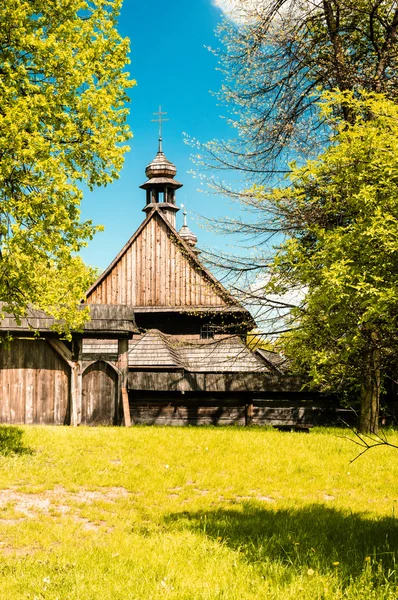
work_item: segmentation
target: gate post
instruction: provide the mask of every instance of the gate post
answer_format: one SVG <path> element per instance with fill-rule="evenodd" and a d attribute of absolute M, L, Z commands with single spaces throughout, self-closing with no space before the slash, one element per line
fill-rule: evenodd
<path fill-rule="evenodd" d="M 71 416 L 70 421 L 72 426 L 78 426 L 81 422 L 82 400 L 82 338 L 74 338 L 73 341 L 72 360 L 71 377 Z"/>
<path fill-rule="evenodd" d="M 127 389 L 128 373 L 128 352 L 129 350 L 128 345 L 129 341 L 128 338 L 118 338 L 118 367 L 120 371 L 119 382 L 119 406 L 122 405 L 123 409 L 123 415 L 124 425 L 128 428 L 131 424 L 130 414 Z"/>

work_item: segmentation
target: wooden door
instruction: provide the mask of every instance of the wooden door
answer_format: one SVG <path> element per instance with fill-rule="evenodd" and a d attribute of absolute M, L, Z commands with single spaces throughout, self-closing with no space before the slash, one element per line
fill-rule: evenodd
<path fill-rule="evenodd" d="M 103 361 L 98 361 L 89 366 L 83 374 L 82 393 L 82 404 L 81 423 L 87 425 L 116 425 L 118 384 L 118 376 L 115 370 L 107 363 Z"/>

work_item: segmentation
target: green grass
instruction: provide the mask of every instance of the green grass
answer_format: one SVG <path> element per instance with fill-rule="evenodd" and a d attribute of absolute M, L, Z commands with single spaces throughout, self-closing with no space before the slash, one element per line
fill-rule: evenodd
<path fill-rule="evenodd" d="M 352 442 L 338 437 L 339 430 L 313 430 L 309 435 L 254 428 L 106 428 L 0 427 L 0 599 L 147 600 L 169 599 L 188 600 L 398 599 L 398 582 L 395 559 L 398 543 L 398 530 L 395 510 L 398 499 L 398 451 L 391 448 L 375 448 L 350 465 L 358 450 Z M 398 433 L 390 432 L 391 440 L 398 444 Z"/>

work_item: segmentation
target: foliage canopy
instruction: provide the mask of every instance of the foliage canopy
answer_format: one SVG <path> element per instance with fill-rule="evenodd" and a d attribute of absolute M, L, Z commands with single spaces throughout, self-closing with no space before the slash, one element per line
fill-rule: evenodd
<path fill-rule="evenodd" d="M 128 40 L 121 38 L 116 29 L 121 0 L 2 0 L 0 10 L 0 266 L 0 300 L 5 302 L 4 309 L 21 316 L 28 302 L 63 321 L 63 328 L 79 326 L 85 315 L 76 307 L 92 277 L 92 273 L 75 254 L 97 230 L 91 221 L 80 222 L 79 205 L 83 196 L 78 184 L 84 182 L 91 188 L 111 182 L 122 166 L 125 143 L 130 136 L 126 123 L 126 89 L 134 84 L 123 70 L 127 62 Z"/>
<path fill-rule="evenodd" d="M 362 389 L 362 429 L 369 429 L 364 412 L 369 399 L 375 404 L 370 407 L 373 417 L 378 411 L 380 383 L 397 351 L 396 333 L 398 325 L 398 105 L 379 94 L 362 93 L 358 99 L 352 92 L 325 93 L 321 111 L 336 133 L 329 148 L 315 160 L 311 160 L 303 167 L 293 166 L 289 186 L 264 195 L 264 201 L 275 204 L 284 217 L 286 229 L 290 229 L 290 236 L 280 247 L 271 266 L 270 292 L 283 293 L 299 286 L 307 291 L 299 306 L 291 310 L 290 317 L 293 329 L 283 340 L 284 349 L 294 360 L 300 370 L 310 373 L 313 383 L 327 391 L 342 389 L 356 385 Z M 355 117 L 349 124 L 341 117 L 333 117 L 336 105 L 346 106 Z"/>
<path fill-rule="evenodd" d="M 246 214 L 236 219 L 221 219 L 218 229 L 246 236 L 251 255 L 212 257 L 211 263 L 227 268 L 232 286 L 252 305 L 267 330 L 282 330 L 283 317 L 288 315 L 288 329 L 294 330 L 284 340 L 286 350 L 297 358 L 297 363 L 324 390 L 361 384 L 362 430 L 376 430 L 381 378 L 394 351 L 394 334 L 397 329 L 395 304 L 396 290 L 396 182 L 395 101 L 398 90 L 398 3 L 394 0 L 236 0 L 233 19 L 226 19 L 219 30 L 222 47 L 217 52 L 225 82 L 218 97 L 228 106 L 229 122 L 237 134 L 231 141 L 214 140 L 199 147 L 198 163 L 215 170 L 209 184 L 216 190 L 242 201 Z M 232 170 L 239 174 L 243 189 L 234 190 L 215 173 Z M 273 262 L 271 241 L 278 244 L 287 238 Z"/>

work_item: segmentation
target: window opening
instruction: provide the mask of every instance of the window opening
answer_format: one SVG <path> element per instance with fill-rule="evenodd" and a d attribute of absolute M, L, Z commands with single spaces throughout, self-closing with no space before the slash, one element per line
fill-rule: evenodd
<path fill-rule="evenodd" d="M 209 324 L 204 324 L 201 326 L 200 337 L 202 339 L 213 339 L 215 334 L 216 329 L 215 325 Z"/>

